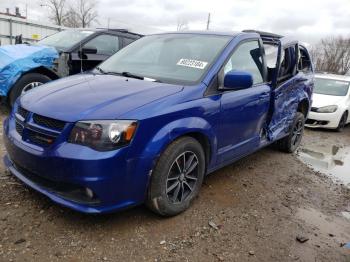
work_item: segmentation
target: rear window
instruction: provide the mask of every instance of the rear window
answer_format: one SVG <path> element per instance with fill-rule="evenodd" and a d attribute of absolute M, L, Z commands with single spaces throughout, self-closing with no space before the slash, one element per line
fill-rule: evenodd
<path fill-rule="evenodd" d="M 315 78 L 315 84 L 314 93 L 319 94 L 337 96 L 346 96 L 348 92 L 349 86 L 349 82 L 345 81 L 341 81 L 332 79 Z"/>

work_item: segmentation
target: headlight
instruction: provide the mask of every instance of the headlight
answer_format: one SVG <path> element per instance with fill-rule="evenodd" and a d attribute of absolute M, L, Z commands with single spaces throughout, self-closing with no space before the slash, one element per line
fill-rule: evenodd
<path fill-rule="evenodd" d="M 82 145 L 87 146 L 94 149 L 98 151 L 109 151 L 126 145 L 130 143 L 135 133 L 137 126 L 137 122 L 130 120 L 104 120 L 100 121 L 83 121 L 77 122 L 71 132 L 68 142 Z"/>
<path fill-rule="evenodd" d="M 338 106 L 334 105 L 330 105 L 332 106 L 327 106 L 318 108 L 316 111 L 316 112 L 321 113 L 331 113 L 335 112 L 338 108 Z"/>

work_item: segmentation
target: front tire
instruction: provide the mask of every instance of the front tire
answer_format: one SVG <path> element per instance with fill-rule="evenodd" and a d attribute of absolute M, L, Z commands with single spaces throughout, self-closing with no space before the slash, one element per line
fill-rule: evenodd
<path fill-rule="evenodd" d="M 336 127 L 336 131 L 341 132 L 344 128 L 346 124 L 348 117 L 348 113 L 346 112 L 345 111 L 341 118 L 337 128 Z"/>
<path fill-rule="evenodd" d="M 40 85 L 48 82 L 52 80 L 51 79 L 45 75 L 37 73 L 29 73 L 20 77 L 18 81 L 14 84 L 10 91 L 8 101 L 10 106 L 12 107 L 18 97 L 27 91 Z"/>
<path fill-rule="evenodd" d="M 285 137 L 278 141 L 277 142 L 277 146 L 281 151 L 289 153 L 293 153 L 297 149 L 301 142 L 304 130 L 305 118 L 303 113 L 299 112 L 298 111 L 291 126 L 291 130 L 288 136 Z"/>
<path fill-rule="evenodd" d="M 146 204 L 151 210 L 160 215 L 165 216 L 174 216 L 186 210 L 190 205 L 192 201 L 198 194 L 203 181 L 205 170 L 205 155 L 202 147 L 198 141 L 190 137 L 182 137 L 168 146 L 166 150 L 162 153 L 151 177 Z"/>

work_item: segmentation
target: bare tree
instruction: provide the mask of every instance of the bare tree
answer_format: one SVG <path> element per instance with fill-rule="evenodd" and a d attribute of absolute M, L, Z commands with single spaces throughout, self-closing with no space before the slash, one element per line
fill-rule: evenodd
<path fill-rule="evenodd" d="M 90 26 L 92 22 L 96 20 L 98 15 L 96 9 L 97 1 L 93 0 L 77 0 L 74 5 L 69 6 L 69 8 L 66 7 L 66 0 L 42 0 L 41 6 L 46 7 L 50 10 L 49 17 L 54 23 L 61 26 L 62 25 L 69 27 L 82 27 L 84 28 Z"/>
<path fill-rule="evenodd" d="M 70 7 L 68 11 L 67 10 L 64 22 L 64 25 L 67 27 L 76 28 L 81 27 L 80 20 L 77 14 L 74 9 Z"/>
<path fill-rule="evenodd" d="M 75 23 L 78 22 L 79 26 L 85 28 L 85 27 L 89 27 L 93 21 L 96 21 L 98 14 L 96 10 L 97 2 L 98 1 L 92 0 L 78 0 L 75 6 L 71 6 L 69 10 L 69 16 L 71 20 Z"/>
<path fill-rule="evenodd" d="M 178 18 L 177 23 L 177 31 L 182 31 L 187 30 L 189 29 L 188 25 L 188 21 L 182 18 Z"/>
<path fill-rule="evenodd" d="M 63 23 L 65 18 L 65 0 L 43 0 L 40 5 L 44 7 L 48 7 L 50 11 L 49 17 L 51 21 L 60 26 L 64 24 Z"/>
<path fill-rule="evenodd" d="M 350 68 L 350 39 L 339 36 L 340 37 L 332 37 L 326 38 L 321 40 L 320 43 L 313 47 L 311 51 L 311 55 L 316 67 L 316 70 L 321 71 L 343 75 L 349 72 Z"/>

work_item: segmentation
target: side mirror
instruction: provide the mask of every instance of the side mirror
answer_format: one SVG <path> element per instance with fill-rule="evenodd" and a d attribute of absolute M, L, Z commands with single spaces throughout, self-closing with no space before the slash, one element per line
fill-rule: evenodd
<path fill-rule="evenodd" d="M 245 89 L 252 87 L 253 83 L 253 78 L 251 74 L 247 72 L 243 71 L 236 71 L 232 70 L 227 73 L 226 74 L 224 78 L 224 86 L 222 89 L 232 90 L 236 90 Z"/>
<path fill-rule="evenodd" d="M 90 47 L 86 46 L 87 47 L 83 47 L 81 51 L 83 55 L 84 54 L 96 54 L 97 52 L 97 48 L 93 47 Z"/>

